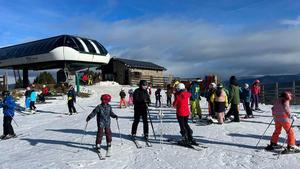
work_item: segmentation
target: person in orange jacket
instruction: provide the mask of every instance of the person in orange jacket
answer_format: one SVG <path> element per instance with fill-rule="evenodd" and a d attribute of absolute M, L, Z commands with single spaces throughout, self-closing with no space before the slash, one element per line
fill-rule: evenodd
<path fill-rule="evenodd" d="M 272 136 L 270 144 L 264 149 L 269 150 L 274 150 L 274 148 L 276 148 L 279 138 L 279 136 L 283 127 L 287 134 L 287 142 L 288 146 L 287 147 L 287 151 L 293 151 L 291 152 L 300 151 L 299 146 L 298 148 L 295 144 L 295 138 L 293 129 L 291 125 L 290 118 L 290 102 L 292 98 L 291 93 L 289 92 L 283 92 L 280 96 L 280 98 L 274 101 L 272 109 L 272 113 L 275 123 L 275 130 Z"/>

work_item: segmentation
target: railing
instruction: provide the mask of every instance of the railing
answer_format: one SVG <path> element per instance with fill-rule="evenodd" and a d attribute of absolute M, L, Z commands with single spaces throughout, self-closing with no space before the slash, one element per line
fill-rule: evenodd
<path fill-rule="evenodd" d="M 268 104 L 272 104 L 273 100 L 277 99 L 280 95 L 281 93 L 285 91 L 289 91 L 292 93 L 293 97 L 291 104 L 297 105 L 300 104 L 300 81 L 292 81 L 294 82 L 286 83 L 279 83 L 271 84 L 261 85 L 261 93 L 260 98 L 262 103 Z"/>

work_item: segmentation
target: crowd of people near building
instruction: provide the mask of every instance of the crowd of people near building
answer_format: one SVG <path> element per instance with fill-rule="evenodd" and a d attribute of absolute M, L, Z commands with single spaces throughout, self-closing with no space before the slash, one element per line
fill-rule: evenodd
<path fill-rule="evenodd" d="M 203 80 L 199 78 L 190 82 L 188 87 L 183 82 L 176 81 L 172 84 L 168 84 L 165 92 L 166 96 L 166 106 L 169 107 L 173 106 L 176 110 L 176 116 L 179 126 L 182 139 L 177 143 L 186 146 L 199 144 L 193 139 L 193 132 L 188 123 L 190 118 L 194 122 L 205 119 L 209 122 L 213 122 L 217 124 L 224 124 L 224 122 L 240 122 L 239 112 L 241 102 L 246 112 L 245 118 L 254 118 L 253 111 L 260 111 L 259 105 L 260 81 L 256 80 L 251 86 L 245 82 L 241 88 L 236 77 L 232 75 L 229 80 L 229 84 L 227 88 L 220 82 L 213 81 L 208 84 L 206 89 L 202 92 L 201 83 L 203 86 Z M 137 89 L 128 89 L 128 102 L 126 99 L 126 93 L 123 87 L 119 93 L 120 99 L 119 107 L 121 108 L 134 105 L 134 110 L 133 121 L 131 131 L 132 138 L 135 142 L 137 129 L 141 116 L 143 123 L 143 133 L 146 142 L 149 142 L 149 133 L 148 118 L 149 112 L 148 108 L 151 103 L 152 88 L 145 80 L 141 80 Z M 275 130 L 272 136 L 270 143 L 265 150 L 272 150 L 276 148 L 277 144 L 282 129 L 283 127 L 288 136 L 287 141 L 288 144 L 287 149 L 290 151 L 300 151 L 300 150 L 295 144 L 295 137 L 291 126 L 294 123 L 290 121 L 291 113 L 289 107 L 289 103 L 292 98 L 291 93 L 287 92 L 283 92 L 279 99 L 275 100 L 272 109 L 272 113 L 275 123 Z M 110 117 L 118 119 L 117 115 L 113 113 L 113 110 L 110 104 L 111 97 L 108 93 L 101 96 L 101 103 L 89 115 L 86 119 L 86 123 L 95 116 L 97 116 L 97 123 L 98 130 L 96 140 L 96 148 L 100 150 L 103 135 L 106 135 L 108 149 L 110 152 L 112 139 L 110 125 Z M 2 92 L 2 99 L 0 103 L 0 108 L 3 108 L 4 118 L 2 139 L 7 139 L 15 137 L 16 135 L 11 124 L 14 116 L 15 102 L 9 91 Z M 49 88 L 44 84 L 42 90 L 39 94 L 34 84 L 25 89 L 25 107 L 34 113 L 36 109 L 35 103 L 38 98 L 41 102 L 45 101 L 45 96 L 49 95 Z M 75 106 L 76 100 L 76 92 L 71 84 L 67 93 L 67 103 L 70 115 L 77 113 Z M 162 88 L 157 88 L 155 92 L 155 107 L 162 107 Z M 205 98 L 208 106 L 208 116 L 204 117 L 200 102 Z"/>

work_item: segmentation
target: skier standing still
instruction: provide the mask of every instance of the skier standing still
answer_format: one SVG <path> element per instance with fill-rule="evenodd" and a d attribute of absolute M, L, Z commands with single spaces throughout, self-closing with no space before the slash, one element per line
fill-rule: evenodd
<path fill-rule="evenodd" d="M 272 113 L 275 123 L 275 130 L 272 136 L 270 143 L 265 149 L 268 150 L 273 150 L 277 145 L 282 128 L 286 131 L 287 135 L 287 142 L 288 146 L 287 147 L 287 151 L 294 152 L 300 152 L 300 148 L 295 145 L 295 138 L 293 129 L 291 125 L 290 118 L 290 102 L 292 98 L 291 93 L 287 92 L 283 92 L 280 96 L 280 98 L 274 101 L 272 109 Z"/>
<path fill-rule="evenodd" d="M 146 141 L 148 140 L 149 130 L 147 112 L 148 106 L 150 102 L 150 97 L 147 91 L 147 83 L 145 80 L 141 80 L 139 84 L 139 88 L 134 91 L 133 95 L 134 113 L 134 121 L 132 125 L 132 129 L 131 133 L 134 139 L 136 136 L 137 129 L 140 119 L 141 115 L 142 116 L 143 124 L 143 128 L 144 136 Z"/>
<path fill-rule="evenodd" d="M 1 103 L 0 104 L 0 108 L 3 108 L 3 115 L 4 113 L 3 120 L 3 134 L 4 135 L 0 136 L 0 139 L 7 139 L 11 138 L 16 137 L 16 134 L 15 134 L 12 126 L 11 123 L 13 119 L 14 115 L 14 110 L 16 105 L 14 100 L 12 96 L 11 96 L 9 91 L 3 91 L 2 94 L 3 99 Z"/>
<path fill-rule="evenodd" d="M 71 85 L 67 94 L 68 106 L 69 112 L 71 116 L 72 114 L 73 113 L 77 113 L 76 109 L 74 105 L 75 102 L 76 104 L 76 96 L 75 91 L 73 86 Z"/>
<path fill-rule="evenodd" d="M 110 156 L 111 146 L 112 138 L 112 134 L 110 126 L 111 121 L 110 117 L 118 119 L 117 118 L 119 117 L 117 115 L 113 113 L 111 105 L 108 103 L 111 101 L 111 97 L 109 94 L 105 94 L 101 96 L 101 104 L 100 104 L 90 113 L 86 119 L 86 123 L 87 122 L 91 119 L 96 115 L 97 115 L 97 124 L 98 130 L 96 140 L 96 149 L 98 149 L 100 151 L 102 140 L 104 132 L 104 130 L 106 135 L 106 139 L 108 150 L 107 148 L 108 155 L 106 156 Z"/>
<path fill-rule="evenodd" d="M 188 124 L 188 120 L 190 113 L 189 104 L 189 100 L 191 96 L 191 94 L 190 93 L 186 91 L 185 86 L 183 83 L 179 83 L 176 88 L 177 91 L 175 95 L 175 99 L 173 103 L 173 105 L 176 109 L 176 113 L 178 122 L 180 127 L 180 132 L 182 136 L 182 140 L 178 143 L 185 146 L 190 145 L 198 145 L 195 141 L 192 136 L 193 131 L 192 130 Z"/>

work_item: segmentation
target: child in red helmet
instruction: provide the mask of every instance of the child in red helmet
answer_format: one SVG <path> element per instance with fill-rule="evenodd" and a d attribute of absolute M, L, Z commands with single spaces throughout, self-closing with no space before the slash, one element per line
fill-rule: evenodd
<path fill-rule="evenodd" d="M 96 115 L 97 115 L 97 124 L 98 130 L 96 140 L 96 148 L 99 152 L 100 151 L 102 139 L 105 130 L 107 146 L 107 152 L 106 156 L 110 156 L 111 149 L 112 133 L 110 128 L 110 124 L 111 122 L 110 117 L 118 119 L 117 118 L 119 117 L 117 115 L 113 113 L 111 105 L 109 105 L 110 100 L 111 102 L 111 97 L 109 94 L 105 94 L 101 96 L 101 104 L 100 104 L 90 113 L 86 119 L 86 123 L 87 122 Z"/>
<path fill-rule="evenodd" d="M 287 142 L 288 146 L 286 151 L 295 152 L 300 152 L 300 148 L 295 145 L 295 138 L 293 129 L 291 125 L 292 125 L 290 121 L 290 102 L 292 98 L 291 93 L 289 92 L 283 92 L 280 96 L 280 98 L 274 101 L 274 103 L 272 109 L 272 113 L 275 123 L 275 130 L 272 136 L 270 144 L 264 149 L 269 150 L 273 150 L 277 145 L 282 128 L 286 131 L 287 135 Z"/>

